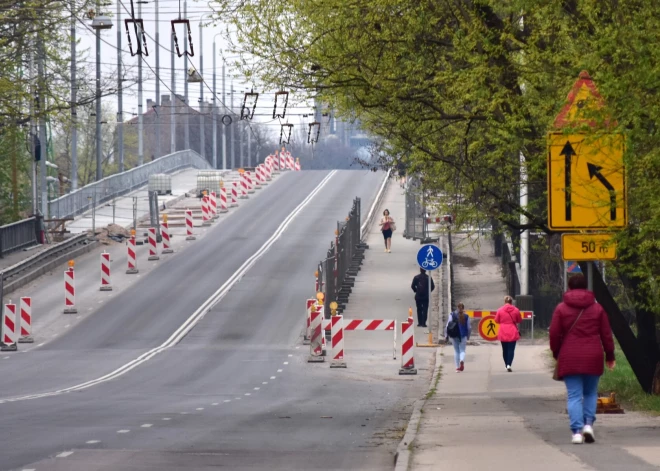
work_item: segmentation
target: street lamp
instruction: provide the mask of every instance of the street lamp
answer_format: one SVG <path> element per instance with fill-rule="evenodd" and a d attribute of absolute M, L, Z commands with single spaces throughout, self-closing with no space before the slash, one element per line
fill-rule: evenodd
<path fill-rule="evenodd" d="M 213 167 L 217 169 L 217 122 L 214 121 L 217 116 L 216 105 L 216 55 L 217 57 L 216 48 L 216 37 L 223 33 L 217 33 L 213 38 L 213 104 L 212 115 L 214 119 L 213 130 Z M 222 169 L 226 171 L 226 128 L 223 124 L 222 131 Z M 222 69 L 222 90 L 223 104 L 224 106 L 225 94 L 225 63 L 223 60 Z"/>
<path fill-rule="evenodd" d="M 91 27 L 95 30 L 96 38 L 96 126 L 96 134 L 95 138 L 96 148 L 96 181 L 100 181 L 103 177 L 102 173 L 102 169 L 101 129 L 101 35 L 101 30 L 107 30 L 112 28 L 112 22 L 109 17 L 99 15 L 100 4 L 97 0 L 96 11 L 96 15 L 93 19 Z"/>

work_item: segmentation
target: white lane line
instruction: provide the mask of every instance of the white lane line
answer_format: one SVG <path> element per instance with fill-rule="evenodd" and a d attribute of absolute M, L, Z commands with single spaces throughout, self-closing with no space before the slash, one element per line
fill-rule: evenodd
<path fill-rule="evenodd" d="M 288 362 L 283 362 L 284 365 L 288 365 L 290 363 Z"/>
<path fill-rule="evenodd" d="M 66 328 L 70 327 L 70 324 L 68 324 L 63 327 Z"/>
<path fill-rule="evenodd" d="M 282 369 L 278 369 L 277 372 L 280 373 L 284 371 Z"/>
<path fill-rule="evenodd" d="M 142 424 L 141 427 L 144 428 L 150 428 L 154 425 L 152 424 L 148 424 L 149 423 L 145 424 Z"/>
<path fill-rule="evenodd" d="M 267 382 L 262 382 L 262 385 L 266 385 L 269 383 Z"/>
<path fill-rule="evenodd" d="M 294 348 L 299 349 L 300 349 L 300 346 L 297 346 Z"/>
<path fill-rule="evenodd" d="M 292 222 L 322 189 L 338 171 L 333 169 L 295 209 L 287 216 L 269 239 L 243 263 L 239 269 L 188 318 L 172 335 L 159 346 L 154 348 L 107 374 L 92 380 L 69 387 L 49 392 L 22 396 L 6 399 L 11 402 L 49 397 L 86 389 L 93 386 L 110 381 L 125 374 L 149 360 L 158 354 L 178 344 L 209 311 L 219 302 L 223 299 L 236 283 L 238 283 L 247 272 L 274 244 L 283 234 L 287 228 Z"/>
<path fill-rule="evenodd" d="M 36 469 L 32 468 L 28 469 L 23 469 L 20 471 L 36 471 Z"/>
<path fill-rule="evenodd" d="M 201 411 L 205 409 L 202 407 L 196 409 L 197 411 Z"/>
<path fill-rule="evenodd" d="M 231 399 L 228 399 L 226 400 L 222 401 L 226 403 L 231 402 Z"/>
<path fill-rule="evenodd" d="M 180 415 L 186 415 L 189 413 L 187 412 L 180 412 Z"/>
<path fill-rule="evenodd" d="M 291 354 L 289 354 L 288 357 L 293 357 L 293 355 Z"/>
<path fill-rule="evenodd" d="M 130 430 L 126 429 L 121 429 L 123 430 L 119 430 L 115 433 L 121 434 L 125 434 L 130 432 Z"/>
<path fill-rule="evenodd" d="M 252 394 L 250 393 L 245 393 L 245 396 L 249 396 Z"/>
<path fill-rule="evenodd" d="M 161 419 L 164 421 L 170 421 L 171 419 L 172 418 L 166 417 Z"/>
<path fill-rule="evenodd" d="M 73 454 L 75 452 L 71 451 L 65 451 L 67 452 L 62 452 L 55 456 L 58 458 L 65 458 Z"/>
<path fill-rule="evenodd" d="M 85 443 L 87 444 L 96 444 L 100 443 L 100 440 L 90 440 Z"/>
<path fill-rule="evenodd" d="M 270 379 L 272 380 L 276 379 L 276 376 L 271 376 Z"/>
<path fill-rule="evenodd" d="M 254 390 L 258 391 L 259 389 L 260 391 L 260 387 L 255 387 Z"/>
<path fill-rule="evenodd" d="M 11 358 L 9 357 L 3 357 L 3 360 L 7 360 Z"/>
<path fill-rule="evenodd" d="M 212 403 L 212 406 L 216 406 L 220 404 L 218 403 Z"/>
<path fill-rule="evenodd" d="M 38 347 L 45 345 L 44 344 L 46 343 L 41 343 L 37 345 L 35 346 Z"/>

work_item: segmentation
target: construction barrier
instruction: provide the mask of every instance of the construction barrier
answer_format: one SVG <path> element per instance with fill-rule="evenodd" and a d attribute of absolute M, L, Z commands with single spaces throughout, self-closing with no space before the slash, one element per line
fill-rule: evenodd
<path fill-rule="evenodd" d="M 231 195 L 231 207 L 237 207 L 238 205 L 238 189 L 239 183 L 237 182 L 232 182 Z"/>
<path fill-rule="evenodd" d="M 245 174 L 247 182 L 247 189 L 248 193 L 255 193 L 254 183 L 252 177 L 251 172 L 249 171 L 245 171 Z"/>
<path fill-rule="evenodd" d="M 136 242 L 135 235 L 132 235 L 130 239 L 128 239 L 127 243 L 128 267 L 126 271 L 127 274 L 137 274 L 139 271 L 137 267 L 136 248 Z"/>
<path fill-rule="evenodd" d="M 346 368 L 346 363 L 344 360 L 344 339 L 343 316 L 339 315 L 336 315 L 331 318 L 331 361 L 330 368 Z"/>
<path fill-rule="evenodd" d="M 185 213 L 186 227 L 187 235 L 186 240 L 196 240 L 196 238 L 193 233 L 193 227 L 194 221 L 193 217 L 192 210 L 186 210 Z"/>
<path fill-rule="evenodd" d="M 279 170 L 282 171 L 286 170 L 286 157 L 284 153 L 284 151 L 281 151 L 279 155 Z"/>
<path fill-rule="evenodd" d="M 316 299 L 311 299 L 311 298 L 306 301 L 306 322 L 305 329 L 304 340 L 306 344 L 310 341 L 311 337 L 311 313 L 312 307 L 314 307 L 316 303 Z"/>
<path fill-rule="evenodd" d="M 169 223 L 165 220 L 161 225 L 161 234 L 163 247 L 161 253 L 164 254 L 173 253 L 174 251 L 171 245 L 171 240 L 169 230 Z"/>
<path fill-rule="evenodd" d="M 17 351 L 17 337 L 16 326 L 17 328 L 16 319 L 16 304 L 9 303 L 4 305 L 2 320 L 2 344 L 0 350 L 3 351 Z"/>
<path fill-rule="evenodd" d="M 20 316 L 19 326 L 20 332 L 20 336 L 18 340 L 19 343 L 33 343 L 34 341 L 32 334 L 32 305 L 30 297 L 21 297 L 19 306 Z"/>
<path fill-rule="evenodd" d="M 343 330 L 348 331 L 393 331 L 393 359 L 396 359 L 397 347 L 397 337 L 396 320 L 370 319 L 363 320 L 359 319 L 346 319 L 343 323 Z M 322 327 L 323 331 L 331 331 L 332 326 L 331 322 L 332 318 L 337 316 L 333 316 L 329 319 L 322 319 Z"/>
<path fill-rule="evenodd" d="M 414 325 L 413 318 L 409 317 L 407 322 L 402 323 L 402 366 L 398 373 L 401 375 L 416 375 L 417 373 L 414 362 Z"/>
<path fill-rule="evenodd" d="M 149 258 L 148 256 L 148 261 L 154 261 L 159 260 L 158 247 L 156 228 L 150 227 L 148 230 Z"/>
<path fill-rule="evenodd" d="M 110 264 L 110 253 L 103 252 L 101 255 L 101 282 L 100 291 L 112 291 L 111 279 Z"/>
<path fill-rule="evenodd" d="M 215 219 L 219 218 L 218 214 L 217 203 L 217 196 L 214 190 L 210 193 L 209 204 L 209 210 L 210 218 Z"/>
<path fill-rule="evenodd" d="M 259 164 L 255 168 L 255 169 L 254 179 L 255 189 L 260 189 L 263 184 L 262 179 L 262 175 Z"/>
<path fill-rule="evenodd" d="M 265 166 L 265 174 L 267 182 L 272 180 L 272 175 L 273 169 L 272 160 L 270 157 L 266 159 Z"/>
<path fill-rule="evenodd" d="M 286 165 L 288 170 L 294 170 L 295 167 L 294 162 L 292 155 L 288 152 L 287 151 L 286 160 Z"/>
<path fill-rule="evenodd" d="M 224 186 L 220 188 L 220 207 L 219 211 L 220 213 L 224 213 L 228 212 L 227 191 L 225 187 Z"/>
<path fill-rule="evenodd" d="M 241 192 L 240 199 L 246 199 L 249 197 L 248 194 L 249 190 L 248 183 L 248 179 L 246 173 L 247 172 L 244 172 L 240 174 L 240 180 Z"/>
<path fill-rule="evenodd" d="M 64 272 L 65 284 L 65 305 L 64 314 L 73 314 L 77 313 L 77 309 L 75 306 L 75 273 L 73 267 L 69 267 L 69 269 Z"/>
<path fill-rule="evenodd" d="M 310 350 L 310 355 L 307 362 L 324 362 L 322 343 L 322 337 L 324 337 L 324 333 L 322 329 L 322 313 L 313 306 L 311 314 L 311 327 Z"/>
<path fill-rule="evenodd" d="M 295 162 L 295 171 L 301 171 L 301 167 L 300 162 L 298 157 Z"/>
<path fill-rule="evenodd" d="M 210 224 L 210 220 L 211 218 L 209 212 L 209 205 L 208 196 L 204 195 L 202 198 L 201 202 L 202 214 L 202 226 L 209 226 Z"/>
<path fill-rule="evenodd" d="M 466 310 L 465 312 L 469 317 L 477 319 L 485 319 L 490 317 L 494 318 L 498 310 Z M 534 338 L 534 311 L 520 311 L 522 319 L 530 321 L 530 338 Z M 491 332 L 489 336 L 487 330 L 485 335 L 480 328 L 479 332 L 481 336 L 484 340 L 491 341 L 497 340 L 497 336 Z"/>

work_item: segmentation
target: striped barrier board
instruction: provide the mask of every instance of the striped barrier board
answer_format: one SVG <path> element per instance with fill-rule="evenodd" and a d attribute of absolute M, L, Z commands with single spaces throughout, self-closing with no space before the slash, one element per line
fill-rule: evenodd
<path fill-rule="evenodd" d="M 497 310 L 466 310 L 465 312 L 469 317 L 476 318 L 483 318 L 491 315 L 495 317 Z M 533 311 L 520 311 L 523 319 L 533 319 Z"/>
<path fill-rule="evenodd" d="M 343 318 L 343 331 L 393 331 L 393 358 L 396 359 L 396 350 L 397 332 L 396 328 L 397 320 L 369 319 L 363 320 L 357 319 L 347 319 Z M 332 323 L 332 318 L 328 319 L 322 319 L 322 331 L 331 331 Z"/>

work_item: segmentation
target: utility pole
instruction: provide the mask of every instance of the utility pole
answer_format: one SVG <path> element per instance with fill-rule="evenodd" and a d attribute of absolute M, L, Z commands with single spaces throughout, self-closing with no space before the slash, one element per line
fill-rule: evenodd
<path fill-rule="evenodd" d="M 40 162 L 39 169 L 39 181 L 41 193 L 41 214 L 45 219 L 48 214 L 48 205 L 46 175 L 47 141 L 46 132 L 45 107 L 44 65 L 45 57 L 45 51 L 43 41 L 39 33 L 37 46 L 38 52 L 37 62 L 38 84 L 38 109 L 40 114 L 39 119 Z"/>
<path fill-rule="evenodd" d="M 217 35 L 213 37 L 212 50 L 212 54 L 213 58 L 212 60 L 213 86 L 212 109 L 211 120 L 213 128 L 212 135 L 212 165 L 213 169 L 217 169 L 217 125 L 218 127 L 216 108 L 216 43 L 215 38 Z"/>
<path fill-rule="evenodd" d="M 118 159 L 118 169 L 120 173 L 124 171 L 124 150 L 123 127 L 123 84 L 122 69 L 121 54 L 122 42 L 121 38 L 122 34 L 121 23 L 121 2 L 117 0 L 117 72 L 118 76 L 117 87 L 118 100 L 117 117 L 117 133 L 118 141 L 117 145 Z"/>
<path fill-rule="evenodd" d="M 222 126 L 222 169 L 227 170 L 226 147 L 227 128 L 221 120 Z M 226 82 L 225 67 L 225 62 L 223 59 L 222 70 L 222 94 L 223 100 L 222 100 L 224 112 L 223 115 L 227 114 L 226 99 L 226 93 L 225 86 Z"/>
<path fill-rule="evenodd" d="M 102 166 L 102 155 L 101 132 L 101 28 L 96 28 L 95 32 L 96 36 L 96 98 L 95 102 L 96 106 L 96 129 L 95 133 L 96 153 L 96 181 L 100 181 L 103 177 Z M 96 0 L 96 17 L 100 16 L 100 0 Z"/>
<path fill-rule="evenodd" d="M 187 51 L 188 53 L 188 36 L 186 35 L 184 39 L 184 62 L 185 66 L 184 75 L 184 99 L 185 103 L 184 114 L 184 121 L 185 125 L 184 130 L 184 149 L 188 150 L 190 147 L 189 120 L 190 114 L 188 86 L 188 79 L 189 61 Z M 184 1 L 184 18 L 187 18 L 187 1 Z"/>
<path fill-rule="evenodd" d="M 241 124 L 239 131 L 240 143 L 239 141 L 240 155 L 240 163 L 241 167 L 244 167 L 245 163 L 244 154 L 244 140 L 245 126 L 242 120 L 238 122 Z"/>
<path fill-rule="evenodd" d="M 252 130 L 249 124 L 246 127 L 245 131 L 247 134 L 247 165 L 248 167 L 252 167 L 251 141 L 252 131 Z"/>
<path fill-rule="evenodd" d="M 143 121 L 143 90 L 142 65 L 143 65 L 142 37 L 143 31 L 141 27 L 138 27 L 138 39 L 137 37 L 139 55 L 138 62 L 138 166 L 142 166 L 144 164 Z M 142 2 L 138 1 L 138 17 L 142 19 Z"/>
<path fill-rule="evenodd" d="M 236 134 L 235 129 L 237 126 L 238 121 L 234 120 L 231 126 L 231 169 L 237 168 L 235 166 L 235 147 Z M 230 102 L 231 112 L 234 108 L 234 95 L 233 78 L 230 85 Z"/>
<path fill-rule="evenodd" d="M 76 31 L 76 17 L 72 13 L 71 22 L 71 67 L 70 71 L 71 79 L 71 124 L 72 128 L 71 135 L 71 167 L 70 171 L 71 191 L 75 191 L 78 187 L 77 164 L 77 111 L 76 107 L 77 99 L 77 89 L 76 76 L 77 72 Z M 71 12 L 75 11 L 75 0 L 71 0 Z"/>
<path fill-rule="evenodd" d="M 155 66 L 156 70 L 155 91 L 156 95 L 155 102 L 155 119 L 156 143 L 155 158 L 161 157 L 161 132 L 160 113 L 161 109 L 160 107 L 161 103 L 160 88 L 160 59 L 159 20 L 159 4 L 158 0 L 155 0 L 154 7 L 155 5 Z"/>
<path fill-rule="evenodd" d="M 200 115 L 199 119 L 200 127 L 200 154 L 202 158 L 206 159 L 205 150 L 205 131 L 204 108 L 204 94 L 203 90 L 204 86 L 203 73 L 203 30 L 202 21 L 200 18 L 199 27 L 199 34 L 200 63 L 200 70 L 199 72 L 203 79 L 200 82 L 200 101 L 199 105 Z"/>
<path fill-rule="evenodd" d="M 32 166 L 31 170 L 32 188 L 32 215 L 36 215 L 38 212 L 37 180 L 36 149 L 37 131 L 34 118 L 35 116 L 35 99 L 36 97 L 34 83 L 34 62 L 33 53 L 29 51 L 28 63 L 29 71 L 29 76 L 30 98 L 29 102 L 30 122 L 30 140 L 31 158 Z"/>
<path fill-rule="evenodd" d="M 171 70 L 171 96 L 170 119 L 170 130 L 171 136 L 170 149 L 170 153 L 176 152 L 176 108 L 176 83 L 175 68 L 174 37 L 173 33 L 170 34 Z"/>

